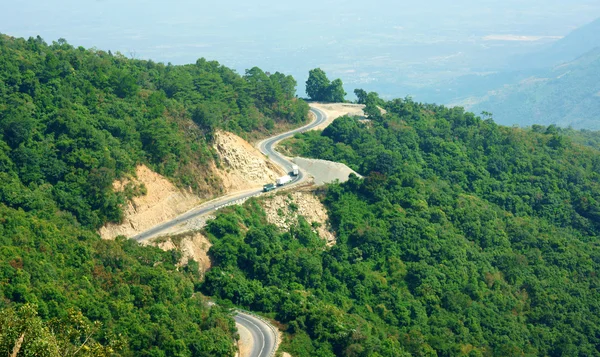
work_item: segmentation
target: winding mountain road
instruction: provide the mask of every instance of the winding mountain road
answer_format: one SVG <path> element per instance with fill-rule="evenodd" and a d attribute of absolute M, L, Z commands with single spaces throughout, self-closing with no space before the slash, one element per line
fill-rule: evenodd
<path fill-rule="evenodd" d="M 298 133 L 306 131 L 318 126 L 326 121 L 327 117 L 324 112 L 315 108 L 310 108 L 311 112 L 315 115 L 315 119 L 309 124 L 303 127 L 265 139 L 257 144 L 258 149 L 264 154 L 268 156 L 272 161 L 284 169 L 284 171 L 289 170 L 291 167 L 292 163 L 274 149 L 277 143 Z M 300 171 L 294 182 L 303 180 L 304 176 L 303 172 Z"/>
<path fill-rule="evenodd" d="M 277 347 L 277 336 L 274 328 L 267 323 L 256 317 L 240 311 L 237 311 L 234 317 L 235 321 L 249 330 L 253 340 L 253 344 L 249 356 L 239 356 L 242 357 L 268 357 L 273 356 Z M 143 241 L 159 234 L 174 226 L 194 218 L 211 212 L 223 207 L 239 202 L 253 196 L 261 195 L 262 189 L 238 195 L 232 195 L 206 203 L 169 221 L 165 222 L 137 235 L 131 238 L 139 241 Z M 285 157 L 275 150 L 276 144 L 280 141 L 290 137 L 297 133 L 307 131 L 321 124 L 327 120 L 326 114 L 320 110 L 312 107 L 310 111 L 315 115 L 315 119 L 309 124 L 300 128 L 289 131 L 264 140 L 257 144 L 258 149 L 271 160 L 286 171 L 290 171 L 292 164 Z M 306 176 L 301 170 L 298 175 L 294 177 L 293 183 L 302 182 Z"/>
<path fill-rule="evenodd" d="M 237 195 L 230 195 L 224 198 L 211 201 L 202 205 L 168 221 L 155 226 L 148 230 L 131 237 L 131 238 L 141 242 L 157 235 L 173 227 L 189 220 L 206 214 L 226 206 L 240 202 L 250 197 L 256 196 L 262 193 L 262 190 L 258 189 L 255 191 L 247 192 Z M 292 163 L 274 149 L 275 145 L 280 141 L 301 132 L 307 131 L 321 124 L 326 121 L 327 117 L 323 112 L 315 108 L 310 108 L 311 112 L 315 115 L 315 120 L 303 127 L 286 132 L 261 141 L 257 145 L 258 149 L 272 161 L 282 168 L 287 172 L 291 169 Z M 301 182 L 306 178 L 304 174 L 301 170 L 298 176 L 295 176 L 292 183 Z"/>

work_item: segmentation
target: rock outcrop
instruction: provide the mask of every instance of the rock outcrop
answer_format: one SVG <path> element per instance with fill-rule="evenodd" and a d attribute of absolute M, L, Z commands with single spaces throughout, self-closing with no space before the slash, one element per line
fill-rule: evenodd
<path fill-rule="evenodd" d="M 203 275 L 211 266 L 211 262 L 208 255 L 208 251 L 212 245 L 204 235 L 197 232 L 188 234 L 166 238 L 166 240 L 161 238 L 144 242 L 144 244 L 152 245 L 156 246 L 165 251 L 175 249 L 181 252 L 182 256 L 178 266 L 186 266 L 190 260 L 195 260 L 199 265 L 199 273 Z"/>

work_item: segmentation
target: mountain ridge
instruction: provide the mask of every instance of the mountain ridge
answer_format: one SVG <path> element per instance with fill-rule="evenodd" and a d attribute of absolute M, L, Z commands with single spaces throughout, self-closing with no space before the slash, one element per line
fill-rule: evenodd
<path fill-rule="evenodd" d="M 516 84 L 507 85 L 494 91 L 479 99 L 470 99 L 477 102 L 465 107 L 476 112 L 487 111 L 493 113 L 498 123 L 505 125 L 517 124 L 521 126 L 529 126 L 534 124 L 549 125 L 553 124 L 564 127 L 572 127 L 576 129 L 600 130 L 600 102 L 596 94 L 600 91 L 600 46 L 571 61 L 558 65 L 543 73 L 525 79 Z"/>
<path fill-rule="evenodd" d="M 561 39 L 549 45 L 544 49 L 533 53 L 519 56 L 509 62 L 508 67 L 513 70 L 534 69 L 545 68 L 572 61 L 600 45 L 600 18 L 591 22 L 574 30 Z"/>

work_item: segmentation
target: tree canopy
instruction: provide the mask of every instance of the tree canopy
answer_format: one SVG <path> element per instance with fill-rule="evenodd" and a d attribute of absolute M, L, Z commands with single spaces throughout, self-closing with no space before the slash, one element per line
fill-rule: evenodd
<path fill-rule="evenodd" d="M 205 291 L 243 306 L 269 313 L 285 324 L 287 335 L 283 348 L 298 356 L 600 356 L 600 280 L 597 273 L 600 267 L 600 152 L 574 143 L 556 127 L 538 127 L 528 130 L 498 126 L 488 117 L 482 119 L 461 109 L 417 103 L 407 98 L 382 103 L 386 113 L 368 121 L 341 116 L 322 132 L 308 132 L 294 137 L 293 154 L 343 162 L 365 176 L 364 180 L 352 175 L 346 183 L 330 185 L 318 192 L 327 208 L 338 244 L 326 249 L 306 221 L 281 232 L 265 222 L 264 213 L 256 201 L 220 214 L 206 229 L 215 244 L 211 250 L 216 264 L 203 285 Z"/>
<path fill-rule="evenodd" d="M 267 135 L 286 126 L 299 125 L 307 119 L 308 105 L 295 97 L 296 80 L 279 72 L 270 75 L 255 67 L 241 75 L 217 62 L 200 59 L 194 64 L 179 66 L 125 58 L 121 55 L 94 49 L 75 48 L 62 39 L 49 45 L 40 38 L 20 39 L 0 34 L 0 355 L 7 356 L 20 343 L 19 356 L 233 356 L 236 327 L 228 311 L 218 307 L 209 308 L 197 288 L 201 278 L 193 265 L 179 266 L 179 253 L 166 252 L 121 238 L 111 241 L 102 241 L 95 230 L 107 222 L 119 222 L 122 218 L 122 206 L 133 196 L 143 194 L 144 187 L 128 186 L 121 192 L 114 192 L 113 181 L 134 173 L 137 165 L 146 164 L 180 186 L 188 187 L 205 196 L 217 194 L 221 189 L 220 181 L 210 171 L 216 157 L 211 142 L 215 129 L 225 129 L 244 135 Z"/>
<path fill-rule="evenodd" d="M 309 76 L 306 82 L 306 92 L 310 99 L 317 101 L 334 102 L 344 102 L 346 93 L 344 90 L 341 79 L 336 79 L 330 82 L 323 70 L 319 68 L 316 68 L 309 71 Z"/>

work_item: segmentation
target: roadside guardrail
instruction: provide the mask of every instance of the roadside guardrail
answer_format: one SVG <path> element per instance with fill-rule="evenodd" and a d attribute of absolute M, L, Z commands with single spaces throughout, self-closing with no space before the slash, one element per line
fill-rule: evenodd
<path fill-rule="evenodd" d="M 272 331 L 275 337 L 275 342 L 273 350 L 270 352 L 269 356 L 271 357 L 275 356 L 276 353 L 278 349 L 280 343 L 279 332 L 271 323 L 261 316 L 260 316 L 255 313 L 242 309 L 237 308 L 234 310 L 245 314 L 250 315 L 260 320 L 268 326 Z"/>

